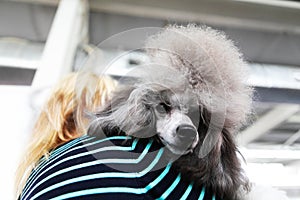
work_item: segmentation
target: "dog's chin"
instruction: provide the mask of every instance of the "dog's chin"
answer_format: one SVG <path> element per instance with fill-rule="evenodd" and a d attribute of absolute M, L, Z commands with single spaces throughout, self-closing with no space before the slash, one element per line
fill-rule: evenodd
<path fill-rule="evenodd" d="M 174 144 L 170 143 L 165 140 L 161 139 L 161 140 L 163 144 L 172 154 L 180 156 L 190 154 L 188 153 L 193 153 L 194 148 L 192 148 L 192 145 L 188 146 L 189 145 L 182 145 Z"/>
<path fill-rule="evenodd" d="M 167 147 L 173 154 L 178 155 L 180 156 L 185 155 L 192 153 L 193 153 L 193 149 L 181 150 L 183 149 L 174 148 L 171 146 L 167 146 Z"/>

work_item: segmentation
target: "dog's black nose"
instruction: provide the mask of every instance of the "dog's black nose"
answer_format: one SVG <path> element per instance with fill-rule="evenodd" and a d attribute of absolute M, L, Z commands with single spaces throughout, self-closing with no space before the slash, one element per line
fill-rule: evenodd
<path fill-rule="evenodd" d="M 197 132 L 193 126 L 189 125 L 181 125 L 177 127 L 176 132 L 179 137 L 184 138 L 194 139 L 196 136 Z"/>

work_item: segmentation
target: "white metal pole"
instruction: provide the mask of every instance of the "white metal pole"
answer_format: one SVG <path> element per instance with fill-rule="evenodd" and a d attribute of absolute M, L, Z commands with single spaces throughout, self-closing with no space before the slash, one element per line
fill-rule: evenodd
<path fill-rule="evenodd" d="M 88 12 L 88 0 L 61 0 L 60 2 L 49 33 L 42 56 L 37 69 L 32 85 L 32 101 L 34 108 L 39 108 L 44 102 L 48 92 L 44 92 L 52 86 L 64 75 L 71 71 L 73 62 L 77 47 L 83 42 L 87 42 L 88 34 L 87 28 L 88 24 L 87 16 Z"/>
<path fill-rule="evenodd" d="M 261 117 L 255 122 L 245 130 L 241 132 L 238 136 L 237 141 L 238 139 L 238 144 L 242 146 L 246 145 L 252 141 L 256 139 L 272 129 L 279 125 L 290 117 L 294 114 L 299 111 L 299 105 L 291 105 L 293 104 L 288 105 L 282 104 L 284 105 L 279 105 Z"/>

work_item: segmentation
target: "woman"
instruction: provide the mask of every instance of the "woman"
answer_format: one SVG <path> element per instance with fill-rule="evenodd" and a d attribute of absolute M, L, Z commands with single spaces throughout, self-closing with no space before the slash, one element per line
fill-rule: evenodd
<path fill-rule="evenodd" d="M 108 78 L 100 79 L 94 76 L 88 75 L 89 79 L 83 78 L 84 82 L 76 81 L 78 75 L 73 74 L 62 81 L 54 91 L 49 99 L 36 124 L 32 138 L 32 142 L 23 162 L 19 167 L 17 183 L 19 200 L 48 199 L 136 199 L 185 199 L 218 200 L 213 194 L 210 188 L 196 186 L 191 182 L 184 180 L 171 163 L 164 163 L 163 153 L 164 149 L 159 141 L 146 139 L 139 139 L 126 136 L 102 137 L 105 135 L 93 136 L 83 135 L 88 122 L 87 118 L 82 117 L 86 108 L 93 111 L 107 100 L 110 92 L 114 89 L 115 83 Z M 85 79 L 93 82 L 94 90 L 86 85 Z M 78 83 L 76 88 L 74 82 Z"/>
<path fill-rule="evenodd" d="M 59 146 L 73 139 L 80 137 L 86 133 L 86 127 L 89 121 L 85 111 L 94 111 L 108 100 L 110 94 L 114 89 L 116 85 L 115 81 L 108 77 L 99 77 L 91 73 L 71 73 L 59 82 L 53 90 L 48 100 L 42 110 L 36 122 L 30 140 L 29 138 L 30 143 L 27 148 L 26 152 L 17 170 L 16 177 L 16 189 L 18 197 L 24 186 L 29 175 L 36 166 L 42 157 L 48 158 L 51 151 L 55 149 Z"/>

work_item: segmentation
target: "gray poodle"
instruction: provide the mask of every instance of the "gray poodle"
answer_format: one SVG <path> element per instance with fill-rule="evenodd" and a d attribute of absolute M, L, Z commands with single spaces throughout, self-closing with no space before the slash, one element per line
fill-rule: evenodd
<path fill-rule="evenodd" d="M 177 26 L 169 26 L 161 32 L 149 38 L 146 42 L 145 50 L 150 58 L 150 63 L 139 69 L 145 73 L 134 83 L 123 85 L 114 95 L 111 102 L 96 114 L 96 119 L 90 124 L 89 135 L 96 135 L 100 127 L 106 135 L 125 134 L 140 138 L 154 137 L 158 140 L 169 150 L 175 166 L 185 179 L 212 188 L 215 193 L 223 199 L 241 199 L 241 193 L 249 190 L 248 178 L 244 175 L 237 153 L 238 153 L 234 138 L 241 125 L 246 122 L 252 99 L 252 89 L 244 84 L 247 76 L 247 66 L 238 50 L 234 45 L 224 34 L 210 28 L 188 25 L 187 27 Z"/>

